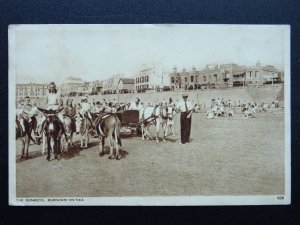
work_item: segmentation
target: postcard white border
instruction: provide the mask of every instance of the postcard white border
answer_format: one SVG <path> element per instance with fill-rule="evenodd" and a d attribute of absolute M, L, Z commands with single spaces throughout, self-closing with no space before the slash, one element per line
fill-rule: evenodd
<path fill-rule="evenodd" d="M 285 140 L 285 195 L 241 196 L 197 196 L 147 197 L 65 197 L 33 198 L 16 198 L 16 158 L 14 121 L 16 112 L 14 105 L 15 99 L 15 89 L 10 87 L 15 87 L 16 84 L 14 66 L 15 38 L 16 31 L 20 29 L 46 29 L 50 26 L 58 26 L 63 29 L 66 29 L 70 26 L 75 26 L 87 28 L 100 25 L 10 25 L 8 29 L 9 51 L 8 60 L 9 58 L 9 70 L 8 79 L 9 95 L 8 99 L 9 103 L 9 187 L 9 205 L 16 206 L 95 206 L 99 205 L 108 206 L 116 205 L 123 206 L 170 206 L 207 205 L 207 206 L 222 205 L 286 205 L 291 203 L 291 126 L 290 107 L 291 103 L 290 98 L 290 79 L 291 75 L 290 60 L 290 25 L 197 25 L 200 26 L 228 26 L 235 27 L 258 26 L 263 29 L 264 26 L 271 27 L 276 27 L 282 29 L 284 36 L 284 88 Z"/>

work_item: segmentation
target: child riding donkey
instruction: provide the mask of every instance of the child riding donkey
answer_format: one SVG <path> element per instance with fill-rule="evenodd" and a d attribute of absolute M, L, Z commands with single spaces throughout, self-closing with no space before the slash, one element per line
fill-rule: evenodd
<path fill-rule="evenodd" d="M 54 82 L 49 83 L 49 91 L 46 97 L 46 109 L 39 109 L 40 111 L 44 113 L 43 117 L 41 118 L 35 131 L 36 139 L 37 137 L 38 143 L 40 138 L 44 137 L 43 142 L 43 147 L 42 154 L 44 153 L 45 149 L 45 137 L 43 134 L 45 125 L 47 120 L 46 116 L 47 112 L 55 113 L 55 118 L 57 121 L 61 130 L 61 133 L 65 135 L 66 138 L 63 122 L 64 120 L 62 109 L 63 111 L 63 106 L 62 101 L 58 92 L 57 91 L 56 86 Z"/>

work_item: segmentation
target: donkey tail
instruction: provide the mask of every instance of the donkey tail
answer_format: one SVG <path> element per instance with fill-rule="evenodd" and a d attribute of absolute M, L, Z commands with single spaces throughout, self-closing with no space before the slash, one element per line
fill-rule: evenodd
<path fill-rule="evenodd" d="M 120 136 L 120 128 L 121 130 L 120 122 L 118 118 L 118 117 L 115 116 L 117 122 L 116 123 L 114 127 L 114 131 L 113 133 L 117 142 L 118 145 L 122 147 L 122 144 Z"/>

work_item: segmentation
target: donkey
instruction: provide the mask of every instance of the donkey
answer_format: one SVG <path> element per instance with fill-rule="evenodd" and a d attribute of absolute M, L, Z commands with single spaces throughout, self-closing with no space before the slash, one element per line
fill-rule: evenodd
<path fill-rule="evenodd" d="M 43 134 L 45 137 L 47 141 L 47 160 L 50 161 L 50 157 L 51 149 L 53 149 L 54 154 L 54 158 L 58 160 L 61 153 L 61 136 L 65 134 L 62 122 L 58 119 L 57 114 L 63 109 L 53 110 L 52 109 L 48 110 L 39 108 L 37 109 L 42 112 L 45 115 L 46 119 L 43 125 L 42 124 L 43 130 Z"/>
<path fill-rule="evenodd" d="M 24 125 L 25 129 L 24 131 L 20 123 L 20 122 L 16 117 L 16 140 L 19 139 L 21 139 L 22 146 L 22 150 L 20 158 L 21 159 L 26 157 L 27 158 L 29 153 L 30 137 L 30 128 L 29 124 L 27 120 L 22 120 L 24 121 Z"/>
<path fill-rule="evenodd" d="M 155 125 L 156 127 L 156 141 L 158 144 L 159 140 L 158 135 L 159 134 L 160 126 L 162 126 L 163 130 L 163 137 L 162 137 L 164 144 L 166 141 L 165 139 L 168 126 L 171 125 L 170 123 L 173 118 L 174 112 L 172 107 L 163 106 L 164 105 L 160 105 L 155 107 L 149 106 L 144 107 L 140 112 L 140 116 L 142 135 L 142 140 L 148 139 L 152 139 L 149 130 L 150 125 Z M 172 129 L 173 133 L 174 135 L 174 131 Z"/>
<path fill-rule="evenodd" d="M 75 120 L 76 134 L 80 134 L 80 139 L 81 143 L 80 147 L 83 148 L 87 149 L 89 141 L 90 132 L 93 128 L 93 126 L 92 122 L 88 117 L 86 112 L 83 116 L 80 112 L 78 112 L 75 117 L 76 121 Z"/>
<path fill-rule="evenodd" d="M 76 128 L 75 126 L 75 122 L 73 118 L 72 118 L 68 115 L 64 115 L 63 120 L 63 125 L 65 133 L 65 135 L 63 135 L 61 140 L 62 150 L 63 151 L 67 152 L 67 150 L 69 146 L 73 146 L 73 134 Z"/>
<path fill-rule="evenodd" d="M 176 108 L 173 106 L 168 106 L 166 111 L 163 113 L 167 114 L 167 119 L 165 125 L 166 125 L 165 130 L 165 134 L 168 135 L 168 129 L 170 129 L 172 133 L 172 136 L 175 136 L 174 127 L 173 128 L 174 124 L 174 117 L 176 114 Z"/>
<path fill-rule="evenodd" d="M 104 154 L 104 150 L 105 138 L 108 140 L 110 148 L 109 159 L 113 159 L 115 158 L 118 160 L 122 159 L 121 158 L 120 151 L 122 147 L 122 145 L 120 135 L 121 123 L 118 117 L 113 113 L 106 113 L 102 114 L 99 114 L 94 121 L 95 126 L 99 139 L 99 155 L 101 158 Z M 114 146 L 115 145 L 116 151 L 116 155 L 114 158 L 113 151 Z M 120 150 L 119 148 L 120 145 Z"/>

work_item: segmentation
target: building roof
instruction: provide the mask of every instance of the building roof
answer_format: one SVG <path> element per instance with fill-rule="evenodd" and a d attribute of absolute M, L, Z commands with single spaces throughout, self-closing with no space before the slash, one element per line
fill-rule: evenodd
<path fill-rule="evenodd" d="M 76 84 L 84 84 L 85 82 L 79 77 L 70 76 L 66 78 L 65 79 L 63 82 L 63 84 L 71 84 L 69 83 Z"/>
<path fill-rule="evenodd" d="M 16 86 L 47 86 L 48 84 L 47 83 L 41 84 L 43 83 L 17 83 Z"/>

